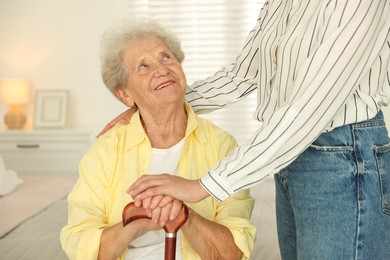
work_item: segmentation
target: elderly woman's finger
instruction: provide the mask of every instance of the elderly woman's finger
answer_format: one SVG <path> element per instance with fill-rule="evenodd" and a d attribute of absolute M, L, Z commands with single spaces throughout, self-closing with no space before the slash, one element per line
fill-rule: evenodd
<path fill-rule="evenodd" d="M 165 207 L 168 204 L 174 201 L 178 201 L 180 200 L 175 200 L 173 197 L 169 196 L 162 196 L 164 197 L 160 198 L 159 204 L 155 206 L 161 207 Z M 181 208 L 182 202 L 182 201 L 179 202 Z"/>
<path fill-rule="evenodd" d="M 152 214 L 151 218 L 154 223 L 159 224 L 160 216 L 161 212 L 161 208 L 159 207 L 157 208 L 152 210 Z"/>
<path fill-rule="evenodd" d="M 172 206 L 169 215 L 169 220 L 174 220 L 179 214 L 182 208 L 183 204 L 183 202 L 179 200 L 173 200 L 171 204 L 172 204 Z M 168 198 L 168 196 L 165 196 L 164 199 Z"/>
<path fill-rule="evenodd" d="M 166 207 L 161 208 L 160 217 L 158 222 L 160 225 L 161 226 L 166 226 L 164 225 L 168 222 L 172 206 L 172 203 L 169 204 L 165 206 Z"/>
<path fill-rule="evenodd" d="M 153 209 L 157 207 L 160 203 L 160 202 L 164 196 L 162 195 L 157 195 L 159 196 L 155 196 L 150 198 L 151 200 L 151 201 L 149 205 L 150 208 Z"/>
<path fill-rule="evenodd" d="M 142 206 L 145 210 L 146 209 L 152 208 L 150 206 L 152 202 L 152 197 L 148 197 L 150 198 L 144 198 L 146 199 L 142 200 Z"/>

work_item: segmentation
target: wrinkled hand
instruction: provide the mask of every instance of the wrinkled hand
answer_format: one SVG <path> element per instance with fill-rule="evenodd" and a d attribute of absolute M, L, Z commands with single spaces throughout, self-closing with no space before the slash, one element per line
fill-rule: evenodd
<path fill-rule="evenodd" d="M 179 215 L 182 208 L 183 202 L 168 196 L 158 195 L 160 196 L 151 197 L 147 198 L 142 201 L 142 205 L 137 205 L 143 207 L 147 216 L 153 221 L 153 223 L 157 224 L 161 227 L 164 227 L 168 221 L 174 220 Z M 159 204 L 164 199 L 165 205 L 160 207 Z M 135 204 L 134 202 L 134 206 L 138 206 Z"/>
<path fill-rule="evenodd" d="M 135 108 L 137 107 L 132 107 L 122 113 L 111 121 L 98 133 L 97 138 L 98 138 L 105 133 L 119 122 L 120 122 L 123 124 L 127 124 L 129 123 L 132 116 L 137 109 Z"/>
<path fill-rule="evenodd" d="M 150 209 L 150 205 L 155 206 L 164 207 L 170 199 L 164 197 L 154 198 L 150 201 L 146 201 L 143 203 L 144 199 L 161 195 L 166 195 L 185 202 L 198 202 L 210 195 L 207 192 L 201 185 L 198 180 L 189 180 L 181 177 L 168 174 L 160 174 L 156 175 L 143 175 L 135 182 L 131 186 L 127 191 L 133 198 L 136 206 L 147 205 Z"/>
<path fill-rule="evenodd" d="M 132 222 L 136 223 L 137 227 L 142 230 L 142 233 L 145 234 L 148 232 L 153 231 L 159 230 L 162 229 L 163 226 L 162 226 L 157 223 L 152 219 L 144 218 L 142 218 L 140 219 L 135 220 Z"/>
<path fill-rule="evenodd" d="M 146 212 L 150 212 L 150 215 L 147 213 L 151 218 L 154 223 L 159 224 L 162 228 L 169 221 L 171 221 L 175 219 L 179 214 L 182 208 L 183 202 L 170 197 L 169 197 L 171 201 L 168 203 L 163 207 L 156 207 L 152 209 L 150 208 L 146 209 Z M 161 198 L 164 196 L 157 196 Z"/>

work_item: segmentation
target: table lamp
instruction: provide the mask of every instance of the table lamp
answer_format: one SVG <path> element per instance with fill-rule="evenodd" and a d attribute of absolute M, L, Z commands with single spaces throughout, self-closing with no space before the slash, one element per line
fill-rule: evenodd
<path fill-rule="evenodd" d="M 23 111 L 20 105 L 28 103 L 29 99 L 29 85 L 27 80 L 22 78 L 5 78 L 0 80 L 1 92 L 1 98 L 3 103 L 10 105 L 10 109 L 5 115 L 4 121 L 8 128 L 13 129 L 21 129 L 25 125 L 26 121 L 26 115 Z"/>

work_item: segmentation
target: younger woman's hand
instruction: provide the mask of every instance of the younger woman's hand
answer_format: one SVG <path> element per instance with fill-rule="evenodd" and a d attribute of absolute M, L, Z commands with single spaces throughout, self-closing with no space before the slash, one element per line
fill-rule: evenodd
<path fill-rule="evenodd" d="M 137 181 L 133 183 L 127 191 L 133 198 L 136 206 L 140 206 L 143 200 L 147 198 L 156 196 L 161 195 L 167 195 L 176 199 L 186 202 L 198 202 L 203 199 L 208 197 L 209 195 L 205 189 L 200 184 L 199 180 L 189 180 L 181 177 L 168 174 L 159 174 L 155 175 L 144 175 L 140 177 Z M 166 198 L 161 201 L 165 201 L 168 199 Z M 153 202 L 151 204 L 155 205 Z"/>
<path fill-rule="evenodd" d="M 101 136 L 114 126 L 119 122 L 120 122 L 123 124 L 127 124 L 129 123 L 132 116 L 137 109 L 135 108 L 137 107 L 132 107 L 122 113 L 111 121 L 98 133 L 97 138 Z"/>

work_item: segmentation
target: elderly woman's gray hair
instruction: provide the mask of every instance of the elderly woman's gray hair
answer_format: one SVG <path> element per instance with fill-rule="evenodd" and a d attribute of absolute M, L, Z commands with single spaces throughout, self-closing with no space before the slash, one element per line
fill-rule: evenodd
<path fill-rule="evenodd" d="M 149 37 L 155 37 L 163 41 L 168 47 L 176 59 L 181 63 L 184 61 L 185 55 L 180 46 L 180 42 L 176 36 L 156 21 L 142 20 L 124 20 L 110 28 L 103 34 L 101 45 L 101 73 L 103 81 L 107 88 L 116 96 L 115 92 L 116 88 L 125 88 L 128 77 L 128 71 L 123 58 L 124 52 L 128 46 L 132 41 Z"/>

